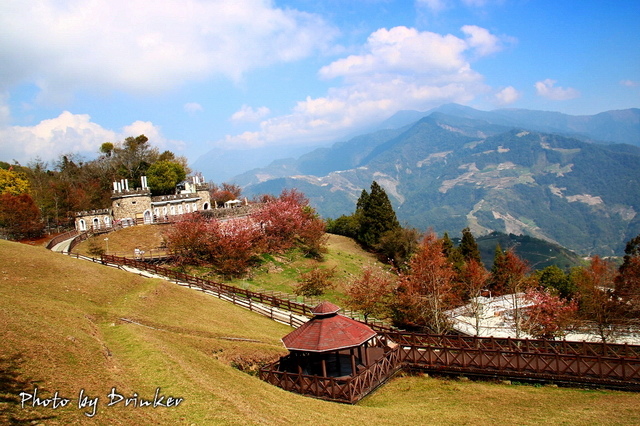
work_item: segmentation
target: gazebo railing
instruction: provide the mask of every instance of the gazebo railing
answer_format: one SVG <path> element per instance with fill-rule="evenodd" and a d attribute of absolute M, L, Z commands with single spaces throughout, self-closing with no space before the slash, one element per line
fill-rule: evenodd
<path fill-rule="evenodd" d="M 341 377 L 325 377 L 280 371 L 281 362 L 288 357 L 284 357 L 277 361 L 260 369 L 260 379 L 285 390 L 326 400 L 351 404 L 355 403 L 370 393 L 387 380 L 402 367 L 399 346 L 385 353 L 382 357 L 359 372 L 355 376 Z"/>

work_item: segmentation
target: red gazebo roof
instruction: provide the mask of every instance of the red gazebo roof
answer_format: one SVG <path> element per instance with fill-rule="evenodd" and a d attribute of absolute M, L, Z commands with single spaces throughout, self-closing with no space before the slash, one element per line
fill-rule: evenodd
<path fill-rule="evenodd" d="M 366 325 L 336 313 L 340 308 L 330 302 L 323 302 L 312 311 L 316 316 L 297 329 L 282 338 L 284 345 L 290 350 L 313 352 L 325 352 L 359 346 L 378 334 Z"/>
<path fill-rule="evenodd" d="M 338 312 L 341 308 L 331 302 L 325 301 L 316 306 L 312 311 L 312 313 L 316 316 L 333 314 Z"/>

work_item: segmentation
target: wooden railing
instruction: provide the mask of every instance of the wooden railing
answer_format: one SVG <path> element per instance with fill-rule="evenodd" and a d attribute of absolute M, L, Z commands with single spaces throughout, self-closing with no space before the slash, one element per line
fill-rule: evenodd
<path fill-rule="evenodd" d="M 403 366 L 437 372 L 531 380 L 540 380 L 601 385 L 636 391 L 640 391 L 640 345 L 602 343 L 442 335 L 411 333 L 392 330 L 383 324 L 368 324 L 378 332 L 381 340 L 397 346 L 397 351 L 388 352 L 380 361 L 354 377 L 344 378 L 319 377 L 278 371 L 278 363 L 263 368 L 260 374 L 263 379 L 282 388 L 324 399 L 343 402 L 355 402 L 386 379 L 381 377 L 391 374 Z M 259 291 L 252 291 L 196 277 L 153 264 L 111 255 L 102 255 L 101 263 L 129 266 L 163 276 L 189 287 L 193 287 L 295 327 L 299 326 L 305 321 L 295 316 L 310 317 L 313 306 Z"/>
<path fill-rule="evenodd" d="M 307 300 L 300 302 L 288 298 L 286 294 L 266 291 L 253 291 L 197 277 L 183 273 L 155 264 L 147 263 L 143 261 L 119 256 L 105 254 L 101 256 L 102 263 L 129 266 L 136 269 L 142 270 L 186 284 L 190 288 L 194 287 L 211 293 L 234 303 L 251 309 L 257 312 L 261 308 L 252 306 L 255 302 L 302 316 L 309 317 L 313 316 L 311 312 L 318 303 L 315 299 L 311 299 L 311 303 Z M 387 324 L 376 320 L 371 320 L 366 323 L 376 331 L 383 330 L 392 330 Z M 297 327 L 302 324 L 294 318 L 287 321 L 282 321 L 277 318 L 278 314 L 271 310 L 267 316 Z M 344 316 L 357 317 L 357 313 L 343 310 Z"/>
<path fill-rule="evenodd" d="M 151 264 L 134 259 L 111 255 L 102 255 L 101 258 L 102 263 L 109 264 L 113 264 L 131 267 L 165 277 L 177 282 L 182 283 L 190 288 L 194 287 L 203 291 L 208 292 L 232 302 L 257 311 L 260 307 L 254 307 L 254 303 L 265 305 L 284 310 L 293 314 L 298 314 L 307 317 L 311 317 L 312 307 L 302 303 L 274 296 L 265 292 L 253 291 L 212 281 L 169 269 L 159 265 Z M 272 309 L 270 316 L 274 315 Z"/>
<path fill-rule="evenodd" d="M 523 339 L 501 339 L 482 337 L 427 335 L 408 333 L 386 332 L 383 336 L 396 342 L 402 349 L 402 360 L 405 365 L 434 371 L 522 379 L 593 384 L 640 391 L 640 346 L 621 344 L 535 340 Z"/>
<path fill-rule="evenodd" d="M 261 369 L 259 374 L 261 379 L 283 389 L 305 395 L 326 400 L 351 404 L 355 403 L 370 393 L 387 380 L 402 367 L 401 361 L 400 350 L 396 347 L 384 354 L 381 358 L 358 373 L 354 376 L 340 377 L 328 377 L 308 375 L 283 371 L 279 371 L 282 359 Z"/>
<path fill-rule="evenodd" d="M 51 250 L 53 247 L 61 242 L 74 237 L 78 235 L 80 233 L 76 230 L 72 230 L 58 235 L 50 240 L 46 246 L 47 249 Z"/>

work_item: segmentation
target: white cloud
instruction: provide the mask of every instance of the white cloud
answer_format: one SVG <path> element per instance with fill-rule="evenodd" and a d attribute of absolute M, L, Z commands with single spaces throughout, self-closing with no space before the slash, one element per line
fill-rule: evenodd
<path fill-rule="evenodd" d="M 495 98 L 496 102 L 500 105 L 507 105 L 512 103 L 516 101 L 520 98 L 522 94 L 512 86 L 508 86 L 495 94 Z"/>
<path fill-rule="evenodd" d="M 476 49 L 476 51 L 479 56 L 483 56 L 495 53 L 502 50 L 502 40 L 498 37 L 492 34 L 486 29 L 472 25 L 464 25 L 461 30 L 468 36 L 467 41 L 468 45 Z"/>
<path fill-rule="evenodd" d="M 189 102 L 191 103 L 186 103 L 183 107 L 184 110 L 189 113 L 192 114 L 203 111 L 203 107 L 199 103 L 193 102 Z"/>
<path fill-rule="evenodd" d="M 437 73 L 449 70 L 457 70 L 469 67 L 462 53 L 470 47 L 464 40 L 452 35 L 442 35 L 431 32 L 420 32 L 415 29 L 402 26 L 389 29 L 380 29 L 370 35 L 365 46 L 366 53 L 359 55 L 352 55 L 346 58 L 338 60 L 320 70 L 320 75 L 325 78 L 332 78 L 340 76 L 350 76 L 377 73 L 400 73 L 404 72 Z"/>
<path fill-rule="evenodd" d="M 620 84 L 627 87 L 636 87 L 640 85 L 640 84 L 638 81 L 628 80 L 629 79 L 620 81 Z"/>
<path fill-rule="evenodd" d="M 144 0 L 112 0 L 72 1 L 41 0 L 35 3 L 21 0 L 4 0 L 0 6 L 0 91 L 21 83 L 36 83 L 47 95 L 55 98 L 68 95 L 78 88 L 99 91 L 117 90 L 131 92 L 154 93 L 212 75 L 223 75 L 237 81 L 246 71 L 271 64 L 299 60 L 327 47 L 337 31 L 316 15 L 289 9 L 278 9 L 270 0 L 158 0 L 151 2 Z"/>
<path fill-rule="evenodd" d="M 265 117 L 270 114 L 270 109 L 263 106 L 256 109 L 246 105 L 243 105 L 240 110 L 236 111 L 231 117 L 230 120 L 234 122 L 257 122 Z"/>
<path fill-rule="evenodd" d="M 543 80 L 535 83 L 535 87 L 538 95 L 548 99 L 557 101 L 574 99 L 581 94 L 574 88 L 569 88 L 555 87 L 557 80 L 548 79 Z"/>
<path fill-rule="evenodd" d="M 424 110 L 448 102 L 468 103 L 480 94 L 490 91 L 483 81 L 483 77 L 471 68 L 470 60 L 487 53 L 498 51 L 501 40 L 480 27 L 465 27 L 462 32 L 470 37 L 460 38 L 450 34 L 444 35 L 403 27 L 380 29 L 370 35 L 360 54 L 349 55 L 319 69 L 319 77 L 326 79 L 342 78 L 343 83 L 328 90 L 325 96 L 313 98 L 309 97 L 297 103 L 290 114 L 261 121 L 259 131 L 226 137 L 219 145 L 260 145 L 308 142 L 313 143 L 341 137 L 348 132 L 385 118 L 402 109 Z"/>
<path fill-rule="evenodd" d="M 23 164 L 38 157 L 45 161 L 56 160 L 60 155 L 71 153 L 92 157 L 96 156 L 101 144 L 108 141 L 113 142 L 120 141 L 129 136 L 137 136 L 144 133 L 153 145 L 162 149 L 179 150 L 184 146 L 181 142 L 169 140 L 162 135 L 160 129 L 151 122 L 137 121 L 125 127 L 119 132 L 107 129 L 91 121 L 91 117 L 86 114 L 74 114 L 65 110 L 58 117 L 44 120 L 33 126 L 11 126 L 0 128 L 0 159 L 7 161 L 15 159 Z"/>

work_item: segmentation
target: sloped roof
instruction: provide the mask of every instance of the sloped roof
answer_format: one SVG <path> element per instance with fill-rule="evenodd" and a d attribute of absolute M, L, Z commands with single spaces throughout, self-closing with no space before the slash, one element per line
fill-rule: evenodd
<path fill-rule="evenodd" d="M 281 339 L 287 349 L 292 350 L 311 352 L 323 352 L 359 346 L 378 334 L 366 325 L 336 313 L 340 308 L 328 302 L 324 302 L 316 307 L 313 312 L 316 316 Z"/>
<path fill-rule="evenodd" d="M 338 312 L 341 308 L 331 302 L 325 301 L 316 306 L 312 311 L 312 312 L 315 316 L 333 314 Z"/>

